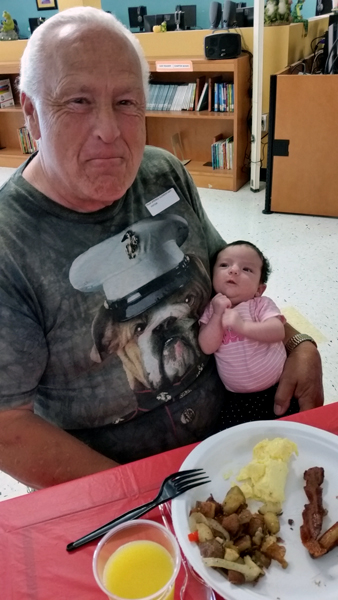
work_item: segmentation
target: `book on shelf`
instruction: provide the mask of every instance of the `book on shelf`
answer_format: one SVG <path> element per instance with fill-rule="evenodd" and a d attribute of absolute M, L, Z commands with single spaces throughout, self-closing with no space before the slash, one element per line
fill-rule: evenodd
<path fill-rule="evenodd" d="M 146 106 L 146 110 L 149 111 L 151 111 L 153 106 L 153 100 L 156 86 L 153 84 L 149 84 L 149 89 L 148 98 Z"/>
<path fill-rule="evenodd" d="M 158 101 L 159 96 L 161 92 L 161 84 L 155 84 L 154 87 L 154 91 L 152 97 L 151 107 L 150 110 L 155 112 Z"/>
<path fill-rule="evenodd" d="M 233 135 L 226 138 L 221 135 L 216 136 L 211 147 L 212 167 L 214 170 L 219 169 L 228 170 L 232 170 L 233 166 Z"/>
<path fill-rule="evenodd" d="M 199 101 L 197 105 L 196 110 L 197 111 L 207 110 L 208 108 L 208 83 L 205 83 L 202 91 L 200 97 Z"/>
<path fill-rule="evenodd" d="M 158 111 L 162 111 L 164 106 L 165 98 L 166 95 L 168 90 L 168 85 L 164 84 L 163 84 L 158 87 L 160 87 L 159 92 L 156 99 L 156 104 L 154 110 Z"/>
<path fill-rule="evenodd" d="M 169 87 L 168 95 L 167 95 L 163 110 L 169 111 L 170 110 L 171 110 L 172 103 L 177 90 L 177 85 L 173 84 L 172 83 Z"/>
<path fill-rule="evenodd" d="M 12 106 L 14 106 L 14 101 L 12 89 L 10 79 L 8 78 L 0 80 L 0 108 L 6 108 Z"/>
<path fill-rule="evenodd" d="M 204 86 L 206 82 L 206 76 L 197 77 L 196 82 L 195 103 L 194 108 L 196 111 Z"/>
<path fill-rule="evenodd" d="M 166 87 L 165 92 L 163 96 L 162 101 L 161 110 L 164 111 L 166 110 L 166 108 L 168 101 L 169 93 L 170 95 L 171 86 L 168 84 Z"/>
<path fill-rule="evenodd" d="M 219 81 L 219 76 L 213 76 L 208 78 L 208 86 L 209 84 L 208 91 L 208 110 L 210 111 L 214 111 L 215 91 L 215 83 Z"/>
<path fill-rule="evenodd" d="M 175 96 L 173 106 L 172 104 L 171 110 L 176 111 L 181 111 L 184 100 L 185 92 L 186 92 L 186 88 L 185 84 L 179 84 L 178 87 L 177 92 Z"/>
<path fill-rule="evenodd" d="M 24 154 L 31 154 L 37 150 L 38 149 L 38 145 L 37 141 L 33 139 L 27 128 L 24 126 L 18 129 L 17 129 L 19 141 L 21 149 Z"/>
<path fill-rule="evenodd" d="M 181 106 L 181 110 L 188 110 L 190 102 L 191 89 L 191 85 L 193 85 L 189 83 L 184 86 L 185 87 L 185 91 L 184 92 Z"/>
<path fill-rule="evenodd" d="M 192 83 L 191 86 L 191 92 L 189 106 L 188 110 L 192 111 L 195 107 L 195 103 L 196 89 L 197 85 L 196 83 Z"/>
<path fill-rule="evenodd" d="M 214 84 L 214 102 L 213 111 L 215 112 L 219 112 L 220 108 L 220 84 L 216 82 Z"/>

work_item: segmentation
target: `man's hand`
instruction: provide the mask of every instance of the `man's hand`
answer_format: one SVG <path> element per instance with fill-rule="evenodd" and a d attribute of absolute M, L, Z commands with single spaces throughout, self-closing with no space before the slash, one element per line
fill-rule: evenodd
<path fill-rule="evenodd" d="M 221 293 L 218 293 L 213 297 L 212 302 L 211 300 L 214 314 L 218 315 L 222 315 L 224 311 L 232 306 L 230 299 L 225 295 Z"/>
<path fill-rule="evenodd" d="M 318 351 L 314 345 L 310 342 L 305 341 L 298 345 L 291 353 L 287 359 L 279 384 L 275 397 L 275 401 L 274 410 L 276 415 L 281 416 L 286 412 L 289 407 L 291 398 L 294 397 L 298 399 L 300 411 L 304 411 L 321 406 L 324 402 L 324 397 L 322 383 L 322 372 L 321 359 Z"/>

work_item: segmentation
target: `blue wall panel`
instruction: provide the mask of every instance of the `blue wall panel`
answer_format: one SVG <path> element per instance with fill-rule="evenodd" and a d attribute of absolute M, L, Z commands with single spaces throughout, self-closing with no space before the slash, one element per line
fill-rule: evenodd
<path fill-rule="evenodd" d="M 17 20 L 20 30 L 20 37 L 30 37 L 28 17 L 50 17 L 57 12 L 53 10 L 39 11 L 37 9 L 36 0 L 0 0 L 0 14 L 5 10 L 9 11 L 12 17 Z M 102 10 L 109 10 L 114 14 L 127 26 L 129 26 L 128 13 L 128 6 L 137 6 L 141 4 L 147 7 L 148 14 L 165 13 L 174 12 L 177 2 L 174 0 L 144 0 L 138 4 L 136 1 L 130 2 L 122 2 L 119 0 L 101 0 Z M 186 4 L 197 4 L 197 28 L 208 29 L 210 25 L 209 20 L 209 7 L 212 0 L 198 0 L 195 2 L 189 0 L 184 0 Z M 303 15 L 305 19 L 315 15 L 316 0 L 306 0 L 303 9 Z M 253 6 L 253 0 L 247 0 L 247 6 Z"/>

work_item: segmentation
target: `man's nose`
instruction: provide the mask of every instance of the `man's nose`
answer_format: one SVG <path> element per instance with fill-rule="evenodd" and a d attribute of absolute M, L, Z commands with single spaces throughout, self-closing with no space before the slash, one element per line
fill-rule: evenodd
<path fill-rule="evenodd" d="M 112 143 L 120 134 L 120 130 L 117 115 L 115 111 L 113 106 L 105 104 L 97 108 L 95 116 L 95 133 L 103 142 L 108 143 Z"/>

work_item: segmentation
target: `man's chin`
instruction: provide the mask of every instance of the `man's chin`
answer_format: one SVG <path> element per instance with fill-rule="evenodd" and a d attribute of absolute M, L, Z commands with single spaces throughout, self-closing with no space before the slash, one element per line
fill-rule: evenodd
<path fill-rule="evenodd" d="M 91 177 L 85 192 L 87 197 L 91 197 L 95 201 L 108 205 L 121 198 L 130 186 L 132 182 L 128 178 L 127 182 L 124 178 L 116 178 L 109 176 L 99 176 L 93 180 Z"/>

